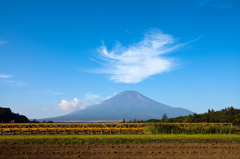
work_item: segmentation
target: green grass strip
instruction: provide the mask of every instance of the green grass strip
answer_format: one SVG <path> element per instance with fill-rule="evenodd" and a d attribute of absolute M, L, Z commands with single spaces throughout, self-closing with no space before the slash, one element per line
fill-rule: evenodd
<path fill-rule="evenodd" d="M 240 135 L 219 135 L 213 134 L 215 135 L 208 134 L 204 135 L 200 134 L 193 135 L 177 134 L 172 134 L 166 135 L 162 134 L 160 135 L 0 135 L 0 140 L 13 139 L 116 139 L 120 138 L 131 139 L 240 139 Z"/>

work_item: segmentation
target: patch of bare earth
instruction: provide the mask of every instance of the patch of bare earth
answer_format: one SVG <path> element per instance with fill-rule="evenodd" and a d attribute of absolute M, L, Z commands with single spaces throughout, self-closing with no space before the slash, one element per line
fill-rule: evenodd
<path fill-rule="evenodd" d="M 0 158 L 3 159 L 13 158 L 16 159 L 37 159 L 35 158 L 48 159 L 80 158 L 84 159 L 95 158 L 101 159 L 100 158 L 128 159 L 132 159 L 139 158 L 139 159 L 154 158 L 158 159 L 161 158 L 173 158 L 177 159 L 186 158 L 210 158 L 228 158 L 240 158 L 240 144 L 224 144 L 216 143 L 218 144 L 204 143 L 160 143 L 156 144 L 65 144 L 67 145 L 61 144 L 16 144 L 12 145 L 6 144 L 0 144 Z"/>

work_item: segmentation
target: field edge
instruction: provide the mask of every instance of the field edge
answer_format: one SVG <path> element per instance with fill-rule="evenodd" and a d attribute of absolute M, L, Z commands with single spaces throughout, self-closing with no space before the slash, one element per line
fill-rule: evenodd
<path fill-rule="evenodd" d="M 178 134 L 162 134 L 160 135 L 0 135 L 0 140 L 13 139 L 76 139 L 74 138 L 81 139 L 121 139 L 119 138 L 128 139 L 240 139 L 240 135 L 235 135 L 211 134 L 203 134 L 205 135 L 199 134 L 194 135 Z"/>

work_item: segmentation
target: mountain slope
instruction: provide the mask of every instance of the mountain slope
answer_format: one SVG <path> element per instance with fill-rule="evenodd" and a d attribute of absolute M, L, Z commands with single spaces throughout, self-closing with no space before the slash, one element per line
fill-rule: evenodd
<path fill-rule="evenodd" d="M 152 100 L 139 93 L 135 91 L 125 91 L 109 99 L 102 102 L 102 103 L 90 106 L 82 110 L 76 111 L 66 115 L 58 117 L 45 119 L 45 120 L 62 121 L 66 121 L 70 120 L 75 121 L 82 121 L 105 120 L 111 120 L 132 119 L 143 120 L 155 118 L 161 119 L 162 115 L 166 112 L 168 117 L 187 116 L 185 115 L 193 114 L 194 112 L 181 108 L 176 108 L 165 105 Z"/>

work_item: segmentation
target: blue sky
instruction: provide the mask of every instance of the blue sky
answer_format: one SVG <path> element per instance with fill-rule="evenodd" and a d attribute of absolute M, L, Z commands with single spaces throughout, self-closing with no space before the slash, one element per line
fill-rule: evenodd
<path fill-rule="evenodd" d="M 240 109 L 240 45 L 239 41 L 240 31 L 240 0 L 185 0 L 156 1 L 152 0 L 146 1 L 126 1 L 122 0 L 108 1 L 46 1 L 42 0 L 24 1 L 0 0 L 0 107 L 10 107 L 14 112 L 26 115 L 29 118 L 41 118 L 59 116 L 75 110 L 83 109 L 92 104 L 98 103 L 119 93 L 126 90 L 135 90 L 156 101 L 175 107 L 182 107 L 198 113 L 203 113 L 210 109 L 218 110 L 230 106 Z"/>

